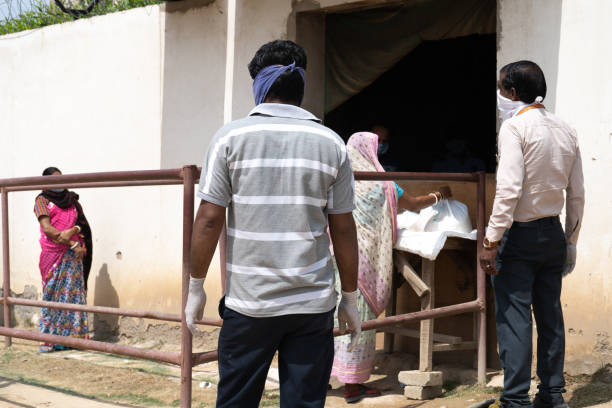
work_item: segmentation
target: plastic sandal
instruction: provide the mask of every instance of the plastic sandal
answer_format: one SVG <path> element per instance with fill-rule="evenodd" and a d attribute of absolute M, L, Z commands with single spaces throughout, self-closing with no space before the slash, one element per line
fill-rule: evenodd
<path fill-rule="evenodd" d="M 360 401 L 365 398 L 377 397 L 381 395 L 381 391 L 377 389 L 367 387 L 363 385 L 360 385 L 359 391 L 351 393 L 344 392 L 344 396 L 346 403 L 355 403 Z"/>
<path fill-rule="evenodd" d="M 38 348 L 39 353 L 49 353 L 54 351 L 54 347 L 53 345 L 41 344 Z"/>

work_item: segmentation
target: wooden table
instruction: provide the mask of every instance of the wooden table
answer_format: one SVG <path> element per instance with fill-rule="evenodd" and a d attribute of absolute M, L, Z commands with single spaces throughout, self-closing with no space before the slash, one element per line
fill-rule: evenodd
<path fill-rule="evenodd" d="M 385 334 L 385 351 L 393 352 L 395 335 L 405 336 L 419 339 L 419 371 L 433 371 L 432 357 L 434 352 L 469 350 L 477 350 L 477 340 L 476 324 L 474 324 L 474 335 L 473 340 L 465 341 L 460 337 L 434 333 L 434 319 L 420 321 L 420 330 L 415 330 L 399 327 L 390 327 L 382 329 Z M 408 282 L 417 295 L 421 300 L 421 310 L 429 310 L 435 307 L 435 261 L 421 257 L 421 276 L 417 273 L 408 261 L 407 252 L 394 248 L 394 259 L 395 269 L 393 274 L 392 293 L 386 312 L 387 316 L 396 315 L 397 291 L 404 281 Z M 475 241 L 458 238 L 448 238 L 442 251 L 468 251 L 473 254 L 476 250 Z"/>

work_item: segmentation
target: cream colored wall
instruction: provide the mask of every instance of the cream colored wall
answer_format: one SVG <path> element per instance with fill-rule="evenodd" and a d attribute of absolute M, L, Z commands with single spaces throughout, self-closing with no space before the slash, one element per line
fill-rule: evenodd
<path fill-rule="evenodd" d="M 225 42 L 225 2 L 200 1 L 181 2 L 182 7 L 151 6 L 21 33 L 0 37 L 0 113 L 0 178 L 39 175 L 46 166 L 54 165 L 69 173 L 168 168 L 201 163 L 208 143 L 217 128 L 222 125 Z M 182 258 L 182 187 L 148 187 L 144 188 L 84 189 L 78 192 L 94 233 L 94 260 L 89 282 L 88 303 L 138 309 L 149 309 L 178 313 L 180 309 L 180 277 Z M 32 212 L 36 192 L 10 193 L 11 287 L 18 294 L 29 284 L 40 289 L 38 227 Z M 218 263 L 216 258 L 206 285 L 210 299 L 207 315 L 216 316 L 216 300 L 221 296 Z"/>
<path fill-rule="evenodd" d="M 160 52 L 159 7 L 146 7 L 114 15 L 93 18 L 3 37 L 0 43 L 0 89 L 0 111 L 4 113 L 0 125 L 2 177 L 40 175 L 45 167 L 53 165 L 67 173 L 160 168 L 161 82 L 162 64 Z M 95 283 L 98 272 L 106 266 L 110 282 L 107 286 L 121 292 L 121 306 L 128 307 L 135 302 L 129 294 L 134 293 L 138 282 L 145 285 L 160 276 L 172 265 L 173 245 L 167 255 L 153 262 L 153 254 L 160 254 L 162 232 L 158 223 L 150 222 L 161 217 L 160 189 L 123 189 L 119 190 L 80 190 L 81 199 L 95 234 L 95 257 L 90 282 Z M 32 212 L 35 192 L 10 194 L 11 269 L 12 289 L 20 293 L 26 284 L 40 285 L 40 275 L 37 268 L 39 251 L 37 222 Z M 123 253 L 122 261 L 115 258 L 118 251 Z M 90 297 L 95 294 L 95 285 L 91 286 Z"/>
<path fill-rule="evenodd" d="M 304 106 L 320 117 L 323 115 L 324 93 L 324 11 L 346 9 L 397 3 L 393 0 L 372 0 L 362 1 L 340 0 L 259 0 L 255 2 L 238 2 L 236 21 L 236 38 L 233 103 L 233 119 L 244 116 L 253 108 L 252 81 L 246 67 L 259 47 L 270 40 L 282 39 L 303 42 L 308 54 L 307 82 Z"/>
<path fill-rule="evenodd" d="M 163 31 L 163 100 L 161 166 L 166 169 L 180 167 L 188 163 L 202 164 L 204 153 L 211 138 L 223 122 L 223 106 L 225 70 L 226 38 L 226 1 L 187 0 L 166 3 L 162 17 Z"/>
<path fill-rule="evenodd" d="M 582 154 L 586 193 L 585 215 L 578 246 L 578 259 L 576 270 L 564 280 L 563 301 L 567 339 L 566 369 L 570 372 L 592 372 L 603 364 L 612 362 L 612 356 L 610 316 L 612 312 L 612 236 L 612 195 L 609 188 L 612 171 L 612 80 L 608 77 L 612 67 L 612 50 L 607 46 L 612 40 L 612 33 L 609 29 L 607 18 L 612 12 L 612 4 L 606 0 L 590 1 L 587 7 L 581 0 L 546 0 L 540 1 L 500 0 L 500 14 L 501 28 L 498 55 L 498 67 L 517 59 L 532 59 L 541 65 L 547 77 L 549 92 L 544 104 L 577 129 Z"/>
<path fill-rule="evenodd" d="M 252 80 L 248 72 L 247 66 L 257 50 L 264 43 L 278 39 L 289 39 L 287 33 L 287 27 L 292 10 L 291 1 L 279 0 L 259 0 L 255 2 L 238 2 L 236 14 L 235 55 L 233 101 L 233 119 L 245 116 L 254 106 L 254 99 L 252 91 Z"/>
<path fill-rule="evenodd" d="M 201 163 L 212 135 L 222 125 L 227 15 L 227 2 L 223 0 L 187 0 L 182 2 L 141 8 L 0 37 L 0 113 L 0 177 L 37 176 L 47 166 L 54 165 L 69 173 L 168 168 Z M 94 232 L 95 250 L 88 301 L 93 304 L 175 312 L 180 311 L 181 230 L 182 196 L 180 187 L 95 189 L 78 191 Z M 379 2 L 262 0 L 255 2 L 238 2 L 233 95 L 233 118 L 244 116 L 253 106 L 251 82 L 246 66 L 261 44 L 279 38 L 297 39 L 296 16 L 298 12 L 350 4 L 371 4 Z M 31 212 L 36 192 L 10 194 L 11 265 L 12 289 L 19 294 L 27 284 L 40 287 L 38 267 L 38 226 Z M 307 107 L 319 114 L 323 103 L 323 49 L 322 16 L 309 20 L 305 41 L 311 44 L 311 77 Z M 213 261 L 206 284 L 209 300 L 205 314 L 216 317 L 216 303 L 221 294 L 217 256 Z"/>

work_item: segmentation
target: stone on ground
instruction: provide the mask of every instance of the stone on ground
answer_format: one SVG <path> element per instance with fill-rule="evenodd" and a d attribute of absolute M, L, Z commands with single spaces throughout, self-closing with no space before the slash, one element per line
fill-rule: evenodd
<path fill-rule="evenodd" d="M 406 385 L 404 388 L 404 396 L 411 399 L 420 400 L 424 400 L 436 398 L 442 394 L 442 385 L 434 386 L 426 386 L 428 387 Z"/>
<path fill-rule="evenodd" d="M 398 375 L 398 381 L 403 384 L 413 386 L 420 386 L 424 387 L 429 386 L 441 386 L 443 383 L 443 375 L 441 371 L 436 371 L 426 372 L 415 370 L 409 371 L 401 371 Z"/>

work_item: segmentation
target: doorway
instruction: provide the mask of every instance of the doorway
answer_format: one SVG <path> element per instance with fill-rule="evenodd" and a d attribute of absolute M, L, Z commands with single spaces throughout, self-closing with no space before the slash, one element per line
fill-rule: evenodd
<path fill-rule="evenodd" d="M 445 0 L 425 0 L 374 9 L 329 13 L 324 17 L 325 47 L 325 99 L 324 122 L 346 140 L 355 132 L 386 128 L 390 138 L 388 152 L 379 158 L 387 171 L 454 172 L 495 171 L 496 135 L 496 5 L 494 0 L 468 0 L 460 2 Z"/>

